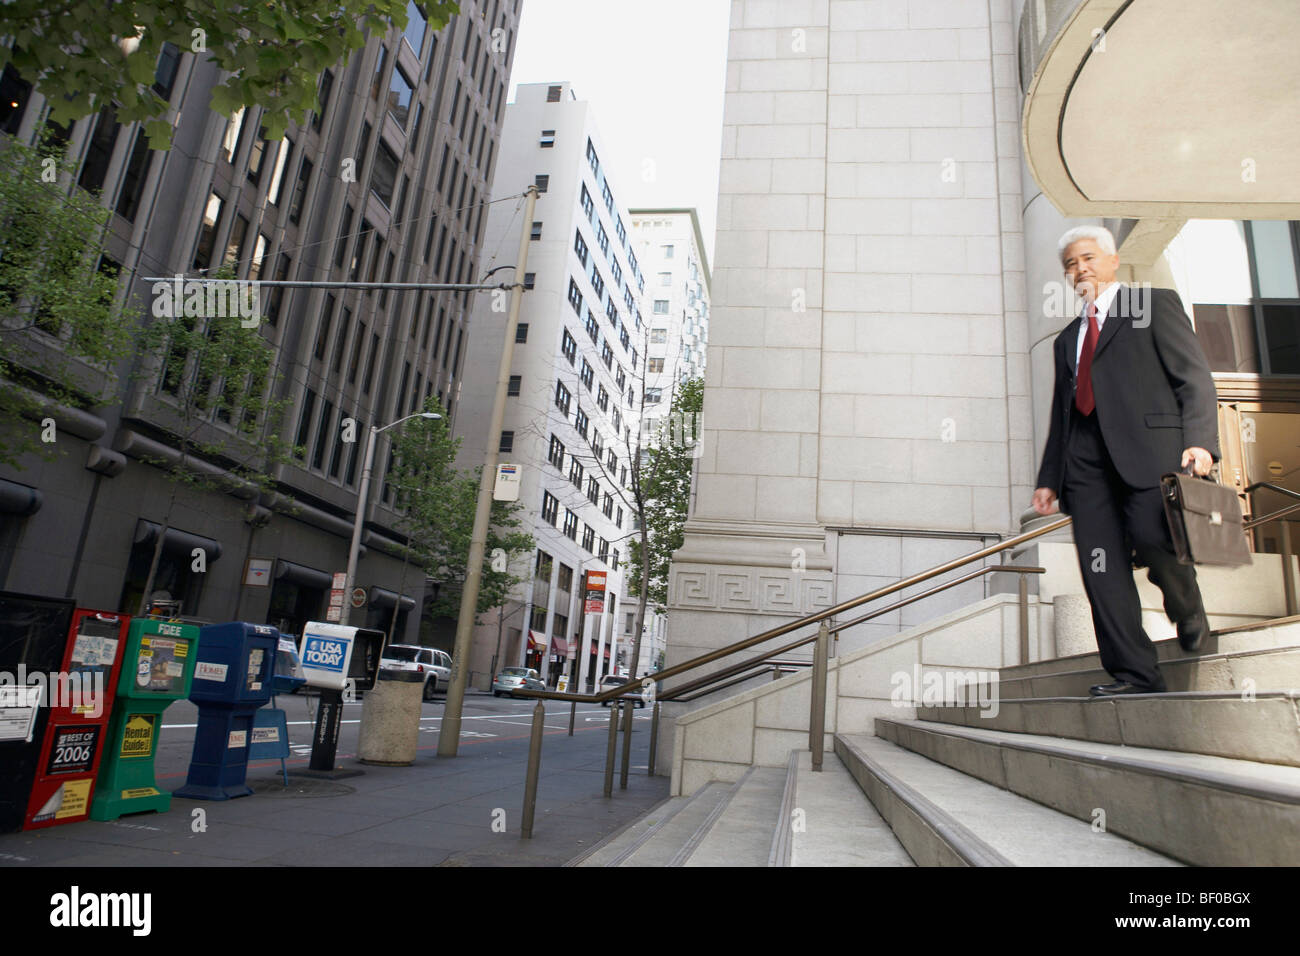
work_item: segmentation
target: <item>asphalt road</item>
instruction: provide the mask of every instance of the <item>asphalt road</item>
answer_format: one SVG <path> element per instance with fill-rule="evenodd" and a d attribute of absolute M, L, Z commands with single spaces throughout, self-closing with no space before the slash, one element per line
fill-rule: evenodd
<path fill-rule="evenodd" d="M 529 736 L 535 701 L 495 697 L 477 692 L 465 696 L 460 737 L 462 747 L 478 742 L 526 740 Z M 192 753 L 199 708 L 187 700 L 178 700 L 166 710 L 159 738 L 155 767 L 159 786 L 169 790 L 181 785 L 187 773 Z M 287 762 L 289 769 L 308 766 L 318 697 L 301 693 L 279 696 L 275 702 L 286 713 L 291 755 Z M 363 701 L 345 703 L 336 758 L 352 758 L 357 752 Z M 420 751 L 430 754 L 437 747 L 446 698 L 440 694 L 432 701 L 422 703 Z M 546 732 L 567 731 L 571 705 L 550 700 L 546 705 Z M 606 728 L 610 710 L 597 706 L 579 705 L 575 717 L 575 730 L 595 725 Z M 649 725 L 650 710 L 643 708 L 634 710 L 638 730 Z M 249 768 L 278 767 L 278 761 L 252 763 Z M 526 760 L 526 749 L 520 756 Z"/>

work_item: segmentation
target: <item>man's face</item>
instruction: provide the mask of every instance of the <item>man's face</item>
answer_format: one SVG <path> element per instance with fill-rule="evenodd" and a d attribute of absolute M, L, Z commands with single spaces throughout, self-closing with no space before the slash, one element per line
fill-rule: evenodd
<path fill-rule="evenodd" d="M 1102 289 L 1114 282 L 1119 264 L 1118 254 L 1106 255 L 1094 239 L 1080 239 L 1067 247 L 1063 257 L 1063 264 L 1065 275 L 1077 293 L 1088 301 L 1093 301 Z"/>

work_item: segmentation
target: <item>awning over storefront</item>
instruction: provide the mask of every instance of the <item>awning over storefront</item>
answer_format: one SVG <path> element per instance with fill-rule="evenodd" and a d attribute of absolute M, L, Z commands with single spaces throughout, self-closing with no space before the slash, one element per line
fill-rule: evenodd
<path fill-rule="evenodd" d="M 0 479 L 0 513 L 6 513 L 25 517 L 36 513 L 42 507 L 43 497 L 40 491 L 33 487 L 8 480 Z"/>
<path fill-rule="evenodd" d="M 529 629 L 529 651 L 544 651 L 547 645 L 547 640 L 544 633 Z"/>
<path fill-rule="evenodd" d="M 552 654 L 562 657 L 567 657 L 569 653 L 569 649 L 567 641 L 563 637 L 554 636 L 551 640 Z"/>
<path fill-rule="evenodd" d="M 276 559 L 274 576 L 277 581 L 281 580 L 304 587 L 320 590 L 329 590 L 331 583 L 331 577 L 329 573 L 281 559 Z"/>
<path fill-rule="evenodd" d="M 166 532 L 163 549 L 166 553 L 183 554 L 187 557 L 196 549 L 203 549 L 206 561 L 216 561 L 222 553 L 222 545 L 216 540 L 170 527 Z M 134 540 L 135 544 L 153 546 L 161 529 L 160 524 L 138 518 Z"/>
<path fill-rule="evenodd" d="M 372 607 L 390 609 L 394 607 L 398 598 L 396 592 L 375 585 L 369 588 L 368 601 Z M 415 607 L 415 600 L 412 596 L 403 594 L 401 598 L 401 610 L 410 611 Z"/>

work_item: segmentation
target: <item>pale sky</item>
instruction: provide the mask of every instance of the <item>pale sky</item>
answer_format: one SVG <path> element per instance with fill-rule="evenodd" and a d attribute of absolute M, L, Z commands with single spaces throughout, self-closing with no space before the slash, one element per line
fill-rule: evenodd
<path fill-rule="evenodd" d="M 519 83 L 570 81 L 577 98 L 591 102 L 603 141 L 620 201 L 630 208 L 647 206 L 696 207 L 712 267 L 730 0 L 523 0 L 518 41 L 511 74 L 510 102 Z M 645 159 L 653 160 L 654 179 L 644 181 Z"/>

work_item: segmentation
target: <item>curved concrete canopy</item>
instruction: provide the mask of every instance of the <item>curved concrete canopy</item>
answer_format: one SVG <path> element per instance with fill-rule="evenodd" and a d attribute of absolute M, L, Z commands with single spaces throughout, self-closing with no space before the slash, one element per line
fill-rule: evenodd
<path fill-rule="evenodd" d="M 1082 0 L 1044 51 L 1026 94 L 1022 126 L 1026 160 L 1045 195 L 1064 215 L 1074 217 L 1300 219 L 1300 1 L 1283 0 Z"/>

